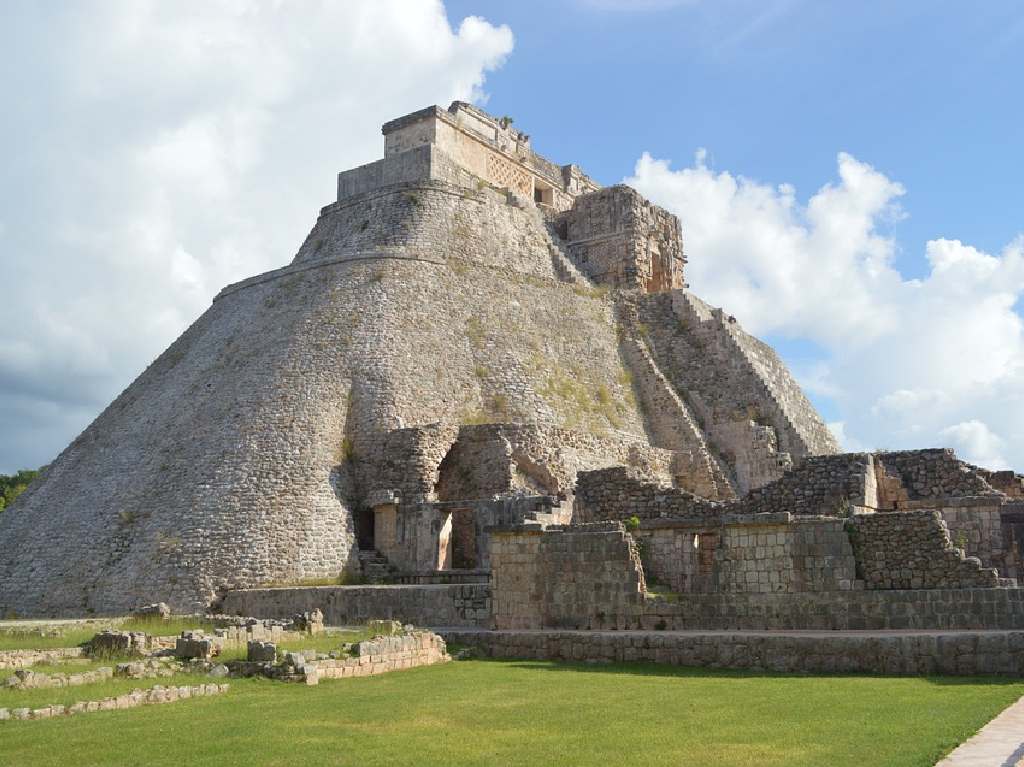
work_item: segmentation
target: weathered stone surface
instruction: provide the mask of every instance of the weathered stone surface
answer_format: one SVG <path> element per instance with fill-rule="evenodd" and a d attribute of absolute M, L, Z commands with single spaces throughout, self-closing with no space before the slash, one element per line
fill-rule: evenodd
<path fill-rule="evenodd" d="M 165 602 L 159 602 L 142 606 L 134 609 L 132 613 L 139 617 L 154 617 L 162 619 L 168 619 L 171 614 L 171 609 Z"/>
<path fill-rule="evenodd" d="M 293 615 L 298 610 L 322 609 L 327 625 L 362 625 L 373 619 L 390 618 L 415 625 L 434 626 L 485 626 L 489 624 L 491 612 L 490 587 L 486 584 L 377 586 L 336 586 L 239 590 L 226 594 L 223 605 L 223 610 L 248 615 L 259 615 L 284 618 Z"/>
<path fill-rule="evenodd" d="M 142 632 L 102 631 L 94 636 L 89 642 L 86 648 L 87 654 L 94 657 L 124 657 L 141 654 L 148 648 L 148 636 Z"/>
<path fill-rule="evenodd" d="M 247 647 L 247 660 L 251 662 L 257 662 L 261 663 L 268 662 L 272 663 L 276 661 L 277 653 L 277 645 L 271 642 L 249 641 Z"/>
<path fill-rule="evenodd" d="M 175 657 L 182 660 L 195 660 L 208 661 L 220 652 L 220 644 L 212 637 L 207 636 L 200 632 L 183 632 L 176 640 L 174 651 Z"/>
<path fill-rule="evenodd" d="M 1024 675 L 1024 632 L 983 632 L 859 634 L 825 633 L 807 635 L 758 632 L 730 633 L 673 632 L 469 631 L 450 630 L 443 633 L 449 642 L 471 645 L 489 657 L 562 660 L 647 661 L 677 665 L 814 673 L 863 673 L 915 675 L 972 675 L 979 674 Z"/>

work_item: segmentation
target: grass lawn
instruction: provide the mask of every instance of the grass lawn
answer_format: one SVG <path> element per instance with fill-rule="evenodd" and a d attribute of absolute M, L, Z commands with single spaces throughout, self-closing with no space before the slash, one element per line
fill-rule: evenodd
<path fill-rule="evenodd" d="M 293 767 L 297 763 L 321 765 L 657 765 L 829 767 L 928 767 L 1024 692 L 1024 682 L 995 679 L 934 678 L 810 677 L 677 668 L 640 664 L 593 666 L 539 662 L 466 661 L 372 677 L 331 681 L 312 687 L 259 680 L 232 680 L 228 695 L 131 710 L 86 714 L 66 719 L 0 723 L 0 765 L 244 765 Z"/>

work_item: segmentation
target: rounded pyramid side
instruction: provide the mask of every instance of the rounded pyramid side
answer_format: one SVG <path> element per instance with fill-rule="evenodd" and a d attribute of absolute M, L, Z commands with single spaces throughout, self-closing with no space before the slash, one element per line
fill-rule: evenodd
<path fill-rule="evenodd" d="M 117 613 L 149 601 L 166 600 L 177 610 L 201 610 L 223 590 L 269 582 L 333 576 L 356 566 L 353 513 L 388 430 L 421 423 L 503 421 L 546 424 L 592 432 L 609 441 L 645 441 L 643 426 L 621 358 L 612 302 L 601 290 L 557 281 L 542 226 L 535 216 L 490 194 L 457 192 L 437 184 L 393 190 L 326 209 L 292 266 L 232 286 L 59 456 L 29 492 L 0 517 L 0 614 L 65 615 Z"/>

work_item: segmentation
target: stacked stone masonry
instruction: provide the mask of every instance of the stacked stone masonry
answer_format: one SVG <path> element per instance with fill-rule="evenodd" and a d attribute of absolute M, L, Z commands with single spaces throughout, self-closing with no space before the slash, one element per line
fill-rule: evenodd
<path fill-rule="evenodd" d="M 450 661 L 444 640 L 436 634 L 429 632 L 413 632 L 405 635 L 378 638 L 358 643 L 355 657 L 346 659 L 321 660 L 316 662 L 311 670 L 307 667 L 306 677 L 307 685 L 311 679 L 337 679 L 373 675 Z"/>
<path fill-rule="evenodd" d="M 573 661 L 635 662 L 642 661 L 684 666 L 747 669 L 794 673 L 863 673 L 899 675 L 1024 675 L 1024 632 L 956 632 L 946 633 L 853 635 L 749 633 L 598 632 L 547 631 L 541 632 L 470 632 L 454 630 L 444 633 L 448 641 L 472 646 L 487 657 Z"/>
<path fill-rule="evenodd" d="M 308 611 L 320 608 L 328 625 L 363 625 L 369 620 L 385 618 L 423 626 L 486 626 L 491 619 L 491 588 L 485 584 L 453 585 L 317 587 L 238 590 L 227 594 L 222 605 L 222 611 L 244 615 L 257 615 L 282 618 L 299 610 Z"/>
<path fill-rule="evenodd" d="M 592 526 L 583 525 L 547 532 L 522 528 L 493 531 L 491 538 L 493 621 L 496 628 L 531 628 L 539 625 L 561 627 L 587 627 L 595 614 L 625 615 L 635 612 L 642 601 L 645 586 L 637 548 L 619 524 Z"/>
<path fill-rule="evenodd" d="M 998 572 L 993 568 L 985 568 L 978 558 L 965 556 L 963 550 L 953 547 L 945 523 L 937 511 L 860 515 L 853 523 L 852 536 L 860 575 L 868 588 L 883 589 L 983 588 L 999 586 Z"/>

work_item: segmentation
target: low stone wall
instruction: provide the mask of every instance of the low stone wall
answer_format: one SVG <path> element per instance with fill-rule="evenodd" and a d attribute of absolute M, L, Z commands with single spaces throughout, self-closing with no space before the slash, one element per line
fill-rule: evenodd
<path fill-rule="evenodd" d="M 678 600 L 646 599 L 640 615 L 622 616 L 596 616 L 583 628 L 602 629 L 613 628 L 687 630 L 968 630 L 1024 630 L 1024 589 L 974 589 L 895 590 L 810 592 L 798 594 L 692 594 L 681 596 Z"/>
<path fill-rule="evenodd" d="M 450 661 L 445 642 L 439 635 L 431 632 L 415 632 L 404 635 L 378 638 L 356 644 L 356 657 L 345 659 L 322 660 L 306 666 L 306 680 L 309 684 L 311 676 L 316 680 L 368 676 Z"/>
<path fill-rule="evenodd" d="M 965 556 L 962 550 L 953 546 L 947 528 L 938 511 L 910 511 L 859 515 L 853 520 L 851 535 L 860 576 L 868 589 L 915 589 L 995 587 L 999 585 L 998 572 L 992 568 L 984 568 L 978 558 Z"/>
<path fill-rule="evenodd" d="M 191 698 L 217 695 L 228 691 L 229 684 L 207 684 L 194 686 L 168 687 L 156 686 L 147 690 L 136 689 L 129 693 L 96 701 L 77 702 L 69 706 L 55 705 L 35 709 L 23 708 L 0 708 L 0 721 L 36 719 L 45 719 L 94 711 L 127 709 L 145 705 L 168 703 Z"/>
<path fill-rule="evenodd" d="M 72 658 L 80 658 L 83 654 L 83 650 L 79 646 L 69 648 L 60 648 L 45 650 L 12 650 L 0 651 L 0 670 L 18 669 L 44 663 L 58 662 Z"/>
<path fill-rule="evenodd" d="M 10 689 L 44 689 L 86 685 L 101 682 L 111 679 L 114 674 L 114 669 L 110 667 L 102 667 L 93 671 L 68 674 L 48 674 L 27 669 L 20 669 L 13 675 L 4 680 L 4 686 Z"/>
<path fill-rule="evenodd" d="M 902 634 L 782 634 L 763 632 L 729 633 L 674 632 L 462 631 L 445 631 L 447 641 L 472 646 L 488 657 L 580 661 L 629 662 L 644 661 L 684 666 L 745 669 L 779 672 L 828 673 L 867 673 L 901 675 L 976 675 L 981 674 L 1024 675 L 1024 632 L 965 632 Z"/>
<path fill-rule="evenodd" d="M 370 620 L 385 618 L 421 626 L 489 626 L 491 610 L 490 587 L 486 584 L 333 586 L 253 589 L 233 591 L 226 594 L 220 609 L 225 613 L 285 619 L 295 613 L 321 609 L 327 625 L 361 625 Z"/>

